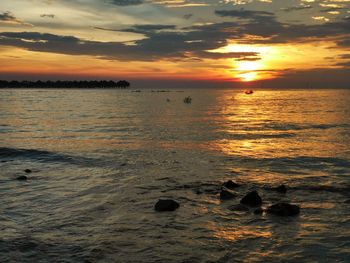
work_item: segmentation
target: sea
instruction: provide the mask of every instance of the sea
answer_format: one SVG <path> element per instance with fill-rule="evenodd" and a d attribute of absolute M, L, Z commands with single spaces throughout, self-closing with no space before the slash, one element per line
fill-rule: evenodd
<path fill-rule="evenodd" d="M 0 89 L 0 262 L 167 262 L 193 263 L 200 262 L 350 262 L 350 90 L 332 89 L 314 90 L 255 90 L 250 96 L 238 89 L 198 89 L 180 87 L 176 89 L 153 90 L 85 89 Z M 283 217 L 265 213 L 255 214 L 253 209 L 241 211 L 229 208 L 239 203 L 242 197 L 255 189 L 263 200 L 262 209 L 279 202 L 286 202 L 300 206 L 300 215 Z M 235 191 L 236 198 L 221 201 L 219 195 L 223 183 L 230 179 L 240 185 Z M 181 205 L 175 212 L 156 212 L 153 205 L 160 199 L 173 199 Z M 288 187 L 285 194 L 273 190 L 280 185 Z M 192 97 L 191 103 L 184 103 L 184 97 Z M 26 181 L 16 180 L 20 176 L 28 176 Z"/>

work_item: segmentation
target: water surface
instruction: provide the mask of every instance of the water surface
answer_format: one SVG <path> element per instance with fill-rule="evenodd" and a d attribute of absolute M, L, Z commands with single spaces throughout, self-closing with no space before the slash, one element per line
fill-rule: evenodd
<path fill-rule="evenodd" d="M 165 92 L 118 90 L 61 90 L 51 89 L 29 90 L 0 90 L 0 262 L 277 262 L 350 262 L 350 202 L 346 203 L 350 198 L 350 92 L 346 90 L 313 90 L 257 91 L 252 95 L 230 90 L 188 89 Z M 263 207 L 282 200 L 301 205 L 301 213 L 299 217 L 283 218 L 229 210 L 228 206 L 239 203 L 240 198 L 253 189 L 257 189 L 264 201 Z M 218 195 L 221 184 L 230 178 L 243 185 L 237 190 L 239 197 L 230 201 L 220 201 Z M 159 198 L 174 198 L 182 205 L 176 212 L 156 213 L 152 207 Z M 290 189 L 284 196 L 268 189 L 285 183 Z M 26 182 L 14 180 L 28 168 L 33 171 Z M 185 96 L 192 96 L 192 104 L 182 103 Z"/>

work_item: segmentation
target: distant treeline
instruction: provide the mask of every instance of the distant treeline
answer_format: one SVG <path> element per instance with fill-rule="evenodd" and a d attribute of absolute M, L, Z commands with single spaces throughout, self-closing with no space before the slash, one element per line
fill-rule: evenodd
<path fill-rule="evenodd" d="M 111 81 L 39 81 L 8 81 L 0 80 L 0 88 L 126 88 L 130 87 L 130 82 L 123 80 L 117 82 Z"/>

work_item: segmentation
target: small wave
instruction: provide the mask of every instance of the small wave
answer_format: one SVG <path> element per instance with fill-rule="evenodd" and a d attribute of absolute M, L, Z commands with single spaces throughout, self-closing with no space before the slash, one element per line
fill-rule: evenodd
<path fill-rule="evenodd" d="M 313 129 L 325 130 L 329 129 L 338 128 L 345 128 L 349 127 L 349 124 L 304 124 L 286 123 L 268 123 L 262 127 L 268 130 L 281 131 L 295 131 Z"/>
<path fill-rule="evenodd" d="M 284 169 L 284 170 L 293 168 L 304 169 L 312 169 L 319 170 L 326 169 L 330 167 L 335 168 L 342 168 L 349 169 L 350 165 L 350 160 L 334 157 L 318 157 L 308 156 L 286 157 L 264 158 L 257 158 L 237 156 L 238 157 L 230 157 L 228 160 L 236 161 L 245 163 L 250 164 L 248 163 L 253 163 L 254 165 L 258 165 Z"/>
<path fill-rule="evenodd" d="M 295 137 L 295 134 L 289 133 L 234 133 L 230 134 L 225 134 L 225 139 L 244 140 L 249 140 L 268 139 L 279 139 Z"/>
<path fill-rule="evenodd" d="M 11 158 L 12 159 L 22 158 L 23 159 L 28 159 L 45 162 L 62 163 L 66 163 L 78 165 L 91 166 L 91 165 L 96 166 L 96 164 L 100 163 L 100 160 L 96 159 L 83 157 L 79 156 L 70 156 L 70 155 L 42 150 L 30 149 L 22 149 L 14 148 L 0 147 L 0 158 L 7 159 Z"/>

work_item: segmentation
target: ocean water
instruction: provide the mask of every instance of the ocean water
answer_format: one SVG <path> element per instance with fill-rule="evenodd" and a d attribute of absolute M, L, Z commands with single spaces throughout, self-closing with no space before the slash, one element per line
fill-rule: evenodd
<path fill-rule="evenodd" d="M 34 89 L 0 90 L 0 262 L 230 262 L 350 262 L 350 90 L 258 90 L 251 96 L 237 90 L 182 89 L 165 92 L 118 90 Z M 240 198 L 253 189 L 258 191 L 262 198 L 264 208 L 276 202 L 285 201 L 300 205 L 302 213 L 295 217 L 278 217 L 265 214 L 255 215 L 252 210 L 244 212 L 228 210 L 229 206 L 239 203 Z M 221 202 L 218 194 L 222 183 L 230 179 L 242 184 L 237 190 L 237 198 Z M 180 202 L 180 208 L 174 212 L 154 212 L 154 205 L 159 198 L 172 198 Z M 289 188 L 286 194 L 275 193 L 271 188 L 285 183 Z M 32 169 L 27 181 L 16 180 L 26 169 Z M 185 96 L 192 96 L 192 104 L 182 103 Z"/>

